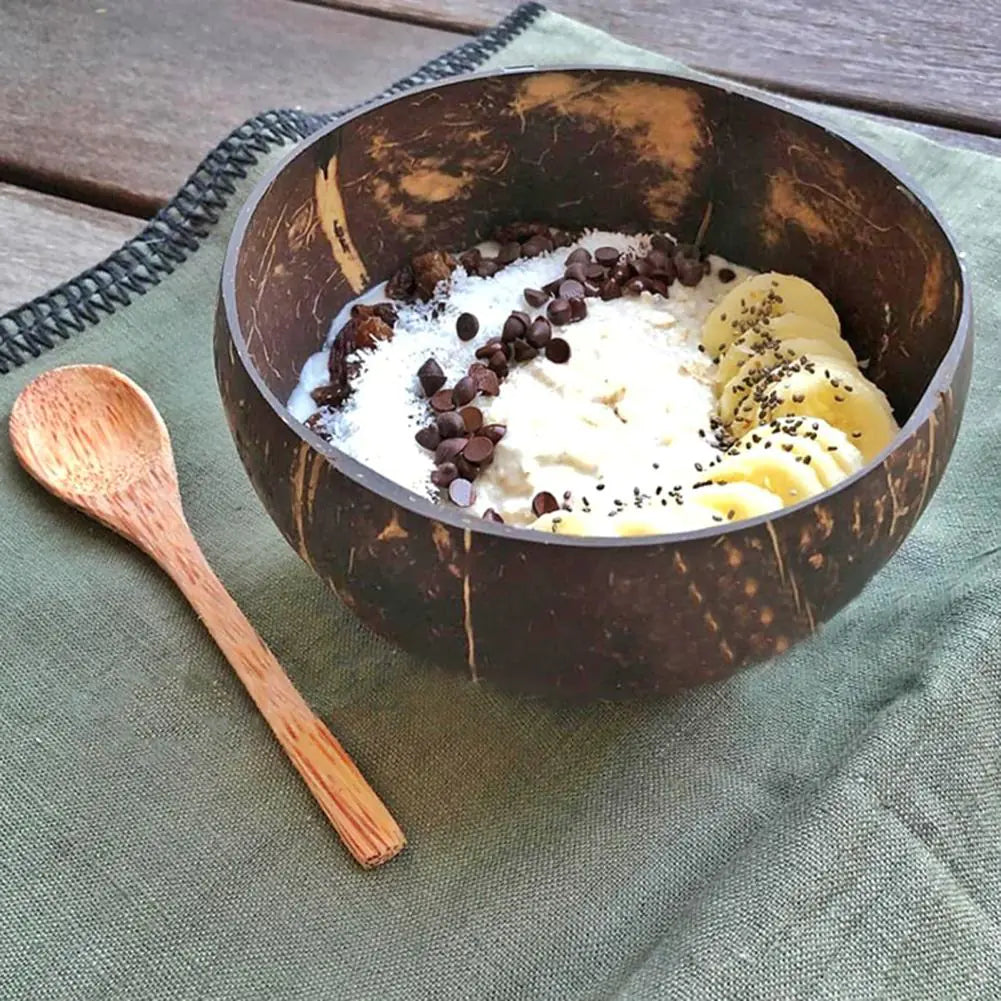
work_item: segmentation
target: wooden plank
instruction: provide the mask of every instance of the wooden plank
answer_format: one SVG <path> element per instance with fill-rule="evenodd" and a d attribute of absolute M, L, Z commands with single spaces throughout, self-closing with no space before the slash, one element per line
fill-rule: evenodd
<path fill-rule="evenodd" d="M 364 99 L 460 41 L 462 36 L 283 0 L 174 0 L 164 4 L 139 0 L 45 0 L 5 0 L 0 5 L 0 63 L 3 67 L 3 98 L 0 102 L 0 178 L 147 216 L 177 189 L 203 155 L 236 125 L 262 110 L 299 105 L 310 110 L 334 110 Z"/>
<path fill-rule="evenodd" d="M 604 0 L 550 0 L 549 8 L 606 30 L 624 40 L 668 54 L 696 67 L 806 97 L 875 110 L 904 118 L 1001 135 L 1001 4 L 970 0 L 916 4 L 911 0 L 763 0 L 751 3 L 746 0 L 624 0 L 611 5 Z M 414 23 L 473 32 L 494 23 L 511 9 L 508 0 L 308 0 L 341 9 L 362 10 Z"/>
<path fill-rule="evenodd" d="M 5 236 L 3 257 L 0 266 L 0 314 L 39 295 L 101 260 L 141 229 L 144 223 L 138 219 L 98 209 L 5 184 L 0 184 L 0 230 Z"/>

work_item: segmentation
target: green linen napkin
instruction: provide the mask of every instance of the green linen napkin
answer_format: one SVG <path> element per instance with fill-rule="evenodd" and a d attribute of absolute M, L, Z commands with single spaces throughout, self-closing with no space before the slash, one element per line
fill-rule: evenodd
<path fill-rule="evenodd" d="M 149 389 L 171 427 L 189 519 L 220 574 L 309 700 L 346 744 L 408 830 L 410 848 L 382 870 L 365 874 L 351 862 L 197 621 L 156 568 L 128 545 L 47 497 L 19 471 L 4 434 L 0 451 L 0 997 L 7 999 L 269 999 L 472 999 L 981 999 L 1001 996 L 1001 661 L 995 624 L 1001 599 L 1001 519 L 996 515 L 1001 429 L 998 281 L 1001 162 L 829 109 L 830 122 L 904 162 L 941 209 L 966 252 L 978 311 L 977 360 L 966 422 L 942 488 L 903 548 L 860 598 L 814 638 L 778 661 L 670 701 L 569 708 L 517 699 L 414 662 L 356 625 L 281 539 L 253 495 L 230 441 L 213 380 L 210 338 L 217 277 L 235 212 L 254 182 L 283 152 L 261 150 L 197 249 L 146 295 L 0 380 L 0 413 L 44 367 L 88 360 L 118 366 Z M 675 63 L 534 7 L 475 49 L 448 58 L 435 69 L 589 61 L 685 71 Z"/>

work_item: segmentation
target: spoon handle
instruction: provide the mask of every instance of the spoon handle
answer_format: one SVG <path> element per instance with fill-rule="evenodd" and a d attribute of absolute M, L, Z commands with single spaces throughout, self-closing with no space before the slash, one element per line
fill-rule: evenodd
<path fill-rule="evenodd" d="M 365 868 L 377 867 L 401 851 L 406 840 L 399 826 L 334 735 L 309 707 L 276 659 L 214 573 L 179 511 L 176 528 L 172 524 L 169 541 L 162 536 L 145 547 L 177 584 L 237 674 L 280 743 L 354 858 Z"/>

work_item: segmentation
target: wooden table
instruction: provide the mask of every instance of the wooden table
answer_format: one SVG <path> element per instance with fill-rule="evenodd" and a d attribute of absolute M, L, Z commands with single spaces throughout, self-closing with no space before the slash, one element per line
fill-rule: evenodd
<path fill-rule="evenodd" d="M 296 105 L 312 110 L 336 109 L 360 100 L 508 12 L 507 0 L 168 0 L 5 0 L 0 6 L 0 231 L 5 237 L 0 266 L 0 313 L 70 277 L 114 249 L 173 193 L 208 149 L 238 123 L 261 109 Z M 704 69 L 792 94 L 889 116 L 950 142 L 1001 154 L 1001 6 L 968 0 L 939 3 L 920 0 L 621 0 L 614 12 L 604 0 L 554 0 L 550 7 Z"/>

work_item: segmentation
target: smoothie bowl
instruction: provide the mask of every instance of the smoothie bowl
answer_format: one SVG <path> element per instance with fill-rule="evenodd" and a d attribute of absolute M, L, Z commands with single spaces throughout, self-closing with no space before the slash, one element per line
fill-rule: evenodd
<path fill-rule="evenodd" d="M 516 691 L 608 697 L 664 692 L 728 676 L 743 665 L 781 653 L 851 601 L 900 545 L 932 496 L 952 450 L 969 382 L 972 348 L 969 294 L 957 253 L 933 210 L 891 166 L 821 126 L 757 98 L 662 74 L 594 68 L 487 74 L 429 87 L 363 110 L 303 142 L 260 183 L 239 217 L 225 262 L 216 328 L 216 365 L 223 401 L 242 461 L 269 514 L 297 552 L 357 615 L 380 634 L 435 663 Z"/>

